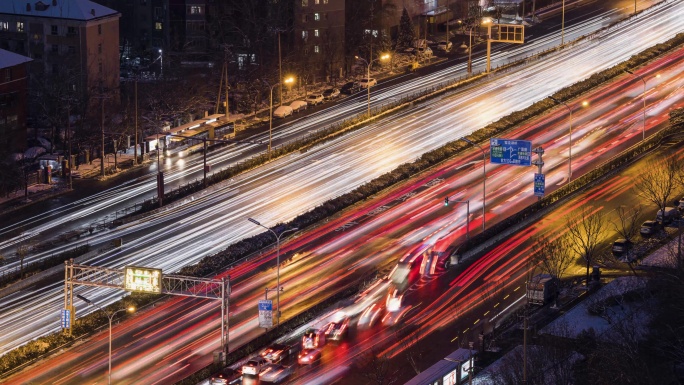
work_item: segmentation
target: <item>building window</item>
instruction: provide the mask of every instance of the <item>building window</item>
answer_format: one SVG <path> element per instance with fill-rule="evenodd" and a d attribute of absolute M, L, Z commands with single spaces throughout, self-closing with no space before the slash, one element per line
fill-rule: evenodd
<path fill-rule="evenodd" d="M 200 5 L 191 5 L 189 6 L 188 7 L 188 14 L 193 15 L 200 15 L 204 13 L 203 11 L 203 7 Z"/>
<path fill-rule="evenodd" d="M 302 37 L 303 39 L 307 39 L 308 37 L 308 31 L 302 31 Z"/>
<path fill-rule="evenodd" d="M 315 4 L 318 4 L 316 5 L 320 4 L 320 0 L 315 0 Z"/>
<path fill-rule="evenodd" d="M 308 0 L 302 0 L 302 7 L 307 7 L 308 5 Z"/>
<path fill-rule="evenodd" d="M 302 16 L 302 22 L 304 23 L 308 22 L 308 16 L 309 15 L 305 14 L 303 15 Z"/>
<path fill-rule="evenodd" d="M 51 34 L 54 35 L 58 35 L 58 26 L 54 25 L 52 25 L 51 28 Z"/>
<path fill-rule="evenodd" d="M 5 71 L 5 82 L 7 82 L 11 81 L 12 77 L 11 76 L 11 68 L 6 68 Z"/>
<path fill-rule="evenodd" d="M 328 20 L 328 13 L 323 13 L 323 18 L 324 20 Z"/>
<path fill-rule="evenodd" d="M 17 32 L 24 32 L 24 23 L 22 22 L 17 22 Z"/>
<path fill-rule="evenodd" d="M 55 54 L 59 52 L 59 48 L 58 45 L 52 45 L 51 48 L 52 53 L 56 53 Z"/>
<path fill-rule="evenodd" d="M 76 52 L 75 47 L 76 46 L 68 46 L 68 53 L 70 54 L 74 54 Z"/>
<path fill-rule="evenodd" d="M 323 0 L 323 4 L 328 4 L 328 0 Z"/>
<path fill-rule="evenodd" d="M 5 31 L 9 30 L 9 22 L 4 21 L 0 21 L 0 31 Z"/>
<path fill-rule="evenodd" d="M 320 14 L 318 13 L 314 13 L 314 19 L 315 21 L 319 21 L 320 19 Z"/>
<path fill-rule="evenodd" d="M 320 51 L 319 46 L 317 45 L 314 46 L 314 51 L 315 53 L 319 53 Z"/>
<path fill-rule="evenodd" d="M 319 37 L 319 31 L 320 30 L 316 29 L 314 31 L 314 36 Z"/>
<path fill-rule="evenodd" d="M 162 23 L 160 22 L 155 22 L 155 29 L 158 30 L 162 30 Z"/>
<path fill-rule="evenodd" d="M 100 23 L 98 26 L 98 35 L 101 35 L 102 33 L 102 26 Z"/>
<path fill-rule="evenodd" d="M 100 42 L 98 45 L 98 53 L 101 54 L 102 52 L 102 45 Z"/>
<path fill-rule="evenodd" d="M 98 64 L 98 70 L 100 74 L 102 73 L 102 69 L 103 67 L 101 62 L 99 63 Z"/>
<path fill-rule="evenodd" d="M 157 19 L 161 18 L 162 14 L 162 8 L 160 7 L 155 7 L 154 10 L 154 17 Z"/>
<path fill-rule="evenodd" d="M 76 28 L 72 26 L 69 26 L 67 30 L 67 35 L 75 35 L 76 33 Z"/>

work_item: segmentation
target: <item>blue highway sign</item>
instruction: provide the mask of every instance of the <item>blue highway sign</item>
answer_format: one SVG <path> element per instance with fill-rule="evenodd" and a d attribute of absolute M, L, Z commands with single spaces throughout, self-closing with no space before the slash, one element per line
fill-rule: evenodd
<path fill-rule="evenodd" d="M 519 140 L 514 140 L 498 138 L 490 138 L 490 163 L 527 166 L 531 166 L 531 155 L 532 145 L 531 141 Z"/>
<path fill-rule="evenodd" d="M 539 197 L 543 197 L 545 193 L 545 174 L 535 173 L 534 176 L 534 195 Z"/>

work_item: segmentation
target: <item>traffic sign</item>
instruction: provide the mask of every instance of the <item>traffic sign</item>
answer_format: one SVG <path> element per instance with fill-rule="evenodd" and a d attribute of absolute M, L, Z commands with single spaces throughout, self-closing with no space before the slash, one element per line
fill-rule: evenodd
<path fill-rule="evenodd" d="M 272 300 L 259 300 L 258 305 L 258 314 L 259 326 L 265 328 L 269 328 L 273 327 L 273 317 Z"/>
<path fill-rule="evenodd" d="M 538 173 L 534 173 L 534 195 L 539 197 L 543 197 L 545 193 L 545 174 Z"/>
<path fill-rule="evenodd" d="M 62 329 L 69 329 L 70 327 L 70 310 L 64 309 L 63 309 L 61 313 L 61 325 Z"/>
<path fill-rule="evenodd" d="M 490 138 L 490 163 L 527 166 L 531 166 L 531 154 L 532 146 L 531 141 L 519 140 L 514 140 L 498 138 Z"/>

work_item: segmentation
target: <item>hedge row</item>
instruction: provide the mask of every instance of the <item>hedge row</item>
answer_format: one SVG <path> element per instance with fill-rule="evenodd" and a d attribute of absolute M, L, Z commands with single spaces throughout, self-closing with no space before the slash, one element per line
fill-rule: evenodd
<path fill-rule="evenodd" d="M 310 226 L 421 172 L 429 169 L 455 156 L 468 146 L 461 141 L 452 141 L 439 148 L 422 155 L 418 160 L 400 165 L 393 171 L 386 173 L 339 197 L 332 199 L 284 224 L 277 225 L 273 230 L 278 231 L 293 227 L 302 228 Z M 605 82 L 623 74 L 624 70 L 636 67 L 649 61 L 684 44 L 684 33 L 680 33 L 666 42 L 650 48 L 615 66 L 595 74 L 584 80 L 557 92 L 552 96 L 563 101 L 571 99 Z M 200 277 L 212 275 L 228 265 L 271 244 L 273 240 L 269 233 L 263 233 L 252 237 L 239 241 L 220 252 L 203 258 L 198 264 L 182 268 L 177 274 Z M 37 339 L 0 357 L 0 375 L 75 339 L 57 332 Z M 555 106 L 549 98 L 537 102 L 523 110 L 514 112 L 469 135 L 473 142 L 484 142 Z M 210 176 L 212 184 L 256 167 L 268 161 L 267 155 L 263 154 L 238 165 Z M 314 144 L 340 133 L 331 129 L 325 130 L 315 139 L 308 138 L 309 142 L 299 141 L 291 143 L 276 150 L 273 157 L 278 157 Z M 86 334 L 105 324 L 106 320 L 96 312 L 76 321 L 77 335 Z M 122 300 L 124 304 L 134 300 L 136 306 L 140 307 L 155 300 L 156 296 L 133 295 Z M 551 204 L 561 197 L 563 193 L 556 192 L 541 200 L 547 204 Z M 495 232 L 491 229 L 472 241 L 481 241 Z M 582 180 L 585 184 L 591 177 L 580 177 L 572 185 L 577 186 Z M 118 302 L 110 306 L 116 308 L 124 307 Z M 681 115 L 677 115 L 677 119 L 684 119 Z M 594 177 L 598 173 L 588 173 Z M 568 190 L 559 189 L 567 194 Z"/>

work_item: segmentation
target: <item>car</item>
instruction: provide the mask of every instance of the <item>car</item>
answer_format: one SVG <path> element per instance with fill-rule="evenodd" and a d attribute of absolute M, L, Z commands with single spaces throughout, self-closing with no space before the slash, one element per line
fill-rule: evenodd
<path fill-rule="evenodd" d="M 324 328 L 327 340 L 339 342 L 346 338 L 348 334 L 349 318 L 345 317 L 339 320 L 331 322 Z"/>
<path fill-rule="evenodd" d="M 669 225 L 674 221 L 679 219 L 681 215 L 678 209 L 669 206 L 664 208 L 666 210 L 658 210 L 656 217 L 656 221 L 657 221 L 664 225 Z"/>
<path fill-rule="evenodd" d="M 295 100 L 297 101 L 294 101 L 290 104 L 290 108 L 296 113 L 307 109 L 308 103 L 305 101 L 299 100 Z"/>
<path fill-rule="evenodd" d="M 271 345 L 263 350 L 259 355 L 263 358 L 270 363 L 275 364 L 280 363 L 288 358 L 295 350 L 298 345 L 296 344 L 293 346 L 282 344 L 276 344 Z"/>
<path fill-rule="evenodd" d="M 449 41 L 450 42 L 444 41 L 440 41 L 437 45 L 437 50 L 448 52 L 452 49 L 453 43 Z"/>
<path fill-rule="evenodd" d="M 424 48 L 419 48 L 415 51 L 416 55 L 421 56 L 419 57 L 429 58 L 433 56 L 433 52 L 431 48 L 430 47 L 426 47 Z"/>
<path fill-rule="evenodd" d="M 340 90 L 337 88 L 332 88 L 325 90 L 322 94 L 325 100 L 331 100 L 336 98 L 339 97 L 340 93 Z"/>
<path fill-rule="evenodd" d="M 305 349 L 300 352 L 298 356 L 298 363 L 301 365 L 312 365 L 319 362 L 321 358 L 321 350 L 316 348 L 317 349 Z"/>
<path fill-rule="evenodd" d="M 290 106 L 286 106 L 282 105 L 284 106 L 280 106 L 273 112 L 273 116 L 277 118 L 284 118 L 293 114 L 293 110 Z"/>
<path fill-rule="evenodd" d="M 372 304 L 362 312 L 357 324 L 358 329 L 367 329 L 373 327 L 379 319 L 382 312 L 383 308 L 377 304 Z"/>
<path fill-rule="evenodd" d="M 263 369 L 259 376 L 259 383 L 266 383 L 277 384 L 283 382 L 289 378 L 293 374 L 294 370 L 291 366 L 285 366 L 277 364 L 267 364 Z"/>
<path fill-rule="evenodd" d="M 643 236 L 647 236 L 654 235 L 660 229 L 660 225 L 657 221 L 653 220 L 647 220 L 642 223 L 640 230 L 640 234 Z"/>
<path fill-rule="evenodd" d="M 317 105 L 321 103 L 323 103 L 324 99 L 323 95 L 319 94 L 311 94 L 306 97 L 306 100 L 309 105 Z"/>
<path fill-rule="evenodd" d="M 377 85 L 377 80 L 373 78 L 361 78 L 358 83 L 361 88 L 365 89 Z"/>
<path fill-rule="evenodd" d="M 247 376 L 256 377 L 268 363 L 263 357 L 257 356 L 247 361 L 242 367 L 242 372 L 243 376 Z"/>
<path fill-rule="evenodd" d="M 628 253 L 631 248 L 632 244 L 629 240 L 621 238 L 614 241 L 612 248 L 612 254 L 617 257 L 621 257 Z"/>
<path fill-rule="evenodd" d="M 242 373 L 237 370 L 229 368 L 225 368 L 215 376 L 211 377 L 210 384 L 213 385 L 236 385 L 242 383 Z"/>
<path fill-rule="evenodd" d="M 358 83 L 354 82 L 348 82 L 342 86 L 340 90 L 341 92 L 342 93 L 350 95 L 358 92 L 362 90 L 361 86 Z"/>
<path fill-rule="evenodd" d="M 684 211 L 684 197 L 683 197 L 677 201 L 677 205 L 674 207 L 677 207 L 680 211 Z"/>

